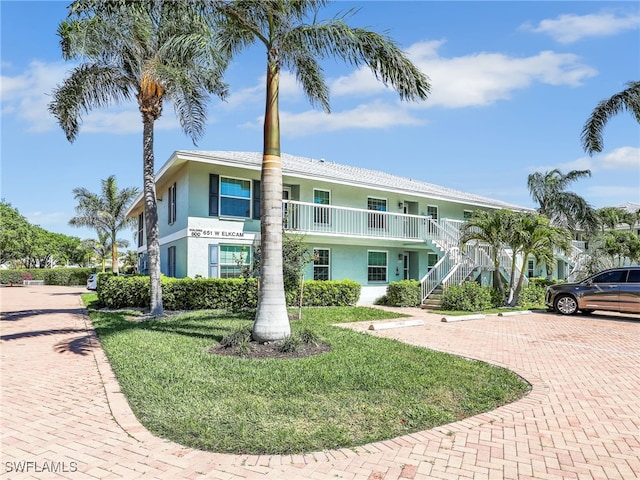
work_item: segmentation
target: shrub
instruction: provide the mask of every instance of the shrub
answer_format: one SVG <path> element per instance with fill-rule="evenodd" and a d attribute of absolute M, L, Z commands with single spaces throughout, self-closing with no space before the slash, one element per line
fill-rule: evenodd
<path fill-rule="evenodd" d="M 241 346 L 248 343 L 251 339 L 251 325 L 243 325 L 245 326 L 238 327 L 230 333 L 224 336 L 220 341 L 220 345 L 225 348 L 232 348 Z"/>
<path fill-rule="evenodd" d="M 315 332 L 309 328 L 305 327 L 297 334 L 301 342 L 307 344 L 311 344 L 316 345 L 320 344 L 322 340 L 320 336 Z"/>
<path fill-rule="evenodd" d="M 294 335 L 289 335 L 283 339 L 278 342 L 276 348 L 281 353 L 293 353 L 299 351 L 302 343 L 299 337 Z"/>
<path fill-rule="evenodd" d="M 0 270 L 0 284 L 22 284 L 22 280 L 43 280 L 46 285 L 77 286 L 84 286 L 90 274 L 96 273 L 96 268 L 33 268 L 31 269 L 14 269 Z"/>
<path fill-rule="evenodd" d="M 442 305 L 443 310 L 462 311 L 466 311 L 473 312 L 488 309 L 492 307 L 491 294 L 491 288 L 487 286 L 482 286 L 475 282 L 466 282 L 461 285 L 455 285 L 447 287 L 443 290 Z"/>
<path fill-rule="evenodd" d="M 303 306 L 351 306 L 356 304 L 360 295 L 361 286 L 356 282 L 351 280 L 331 281 L 308 280 L 304 282 L 303 293 Z M 297 291 L 294 295 L 287 295 L 287 301 L 288 305 L 298 305 L 299 299 Z"/>
<path fill-rule="evenodd" d="M 539 308 L 544 306 L 545 294 L 546 290 L 546 286 L 540 284 L 530 283 L 529 285 L 524 287 L 520 293 L 518 300 L 518 305 L 527 308 Z"/>
<path fill-rule="evenodd" d="M 386 305 L 401 307 L 413 307 L 419 305 L 421 302 L 421 286 L 419 281 L 415 280 L 400 280 L 402 281 L 392 282 L 388 285 L 386 292 Z"/>

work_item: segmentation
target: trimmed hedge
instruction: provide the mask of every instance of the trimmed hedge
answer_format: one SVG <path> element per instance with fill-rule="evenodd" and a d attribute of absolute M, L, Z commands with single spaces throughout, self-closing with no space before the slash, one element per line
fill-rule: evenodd
<path fill-rule="evenodd" d="M 252 309 L 257 307 L 258 281 L 255 279 L 208 279 L 174 278 L 162 277 L 163 307 L 168 310 L 184 310 L 217 309 L 239 310 L 246 308 Z M 99 302 L 108 308 L 120 308 L 131 307 L 148 308 L 150 303 L 150 285 L 148 276 L 113 276 L 109 274 L 99 274 L 97 292 Z M 311 281 L 304 282 L 303 306 L 338 306 L 355 305 L 360 295 L 360 285 L 352 280 L 336 281 Z M 286 296 L 291 305 L 298 305 L 298 295 L 291 292 Z"/>
<path fill-rule="evenodd" d="M 46 285 L 77 286 L 85 286 L 88 278 L 91 274 L 96 273 L 96 268 L 34 268 L 30 269 L 14 269 L 0 270 L 0 284 L 22 284 L 23 280 L 43 280 Z"/>
<path fill-rule="evenodd" d="M 465 282 L 461 285 L 454 285 L 444 288 L 442 299 L 442 309 L 453 311 L 466 311 L 473 312 L 492 308 L 492 288 L 488 286 L 482 286 L 475 282 Z"/>
<path fill-rule="evenodd" d="M 421 286 L 419 280 L 402 280 L 400 281 L 392 282 L 388 285 L 384 299 L 384 304 L 389 306 L 406 307 L 414 307 L 420 305 L 421 301 Z"/>
<path fill-rule="evenodd" d="M 348 279 L 339 281 L 325 280 L 308 280 L 304 282 L 303 291 L 303 306 L 351 306 L 356 304 L 360 296 L 361 289 L 361 285 L 354 281 Z M 299 291 L 291 291 L 287 293 L 287 303 L 291 306 L 297 306 L 299 303 Z"/>

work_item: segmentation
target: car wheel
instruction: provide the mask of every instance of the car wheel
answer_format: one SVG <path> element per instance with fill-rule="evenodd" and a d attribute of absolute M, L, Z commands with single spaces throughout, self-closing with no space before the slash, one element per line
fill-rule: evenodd
<path fill-rule="evenodd" d="M 578 310 L 578 306 L 577 302 L 573 296 L 569 295 L 559 295 L 555 301 L 554 307 L 556 312 L 565 315 L 570 315 L 574 314 Z"/>
<path fill-rule="evenodd" d="M 592 309 L 583 309 L 580 311 L 583 315 L 584 314 L 588 315 L 593 313 L 595 311 Z"/>

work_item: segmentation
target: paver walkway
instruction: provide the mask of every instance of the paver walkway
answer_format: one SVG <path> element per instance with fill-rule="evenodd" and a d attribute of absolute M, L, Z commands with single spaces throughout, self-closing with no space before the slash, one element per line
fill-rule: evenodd
<path fill-rule="evenodd" d="M 533 384 L 532 392 L 522 400 L 491 412 L 437 428 L 357 448 L 300 455 L 274 456 L 237 456 L 197 451 L 152 436 L 134 418 L 120 392 L 79 300 L 82 289 L 59 287 L 0 287 L 1 314 L 1 433 L 0 478 L 143 479 L 355 479 L 374 480 L 417 479 L 640 479 L 640 316 L 609 315 L 567 318 L 549 314 L 520 315 L 442 324 L 439 317 L 412 309 L 425 322 L 425 326 L 376 331 L 372 333 L 509 367 Z"/>

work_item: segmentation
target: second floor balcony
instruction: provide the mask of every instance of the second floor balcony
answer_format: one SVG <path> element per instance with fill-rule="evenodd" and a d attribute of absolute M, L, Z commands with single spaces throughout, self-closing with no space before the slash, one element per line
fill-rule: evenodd
<path fill-rule="evenodd" d="M 427 216 L 391 212 L 325 205 L 286 200 L 283 204 L 283 225 L 287 231 L 305 234 L 313 234 L 334 236 L 400 240 L 407 241 L 424 242 L 434 234 L 437 227 Z"/>

